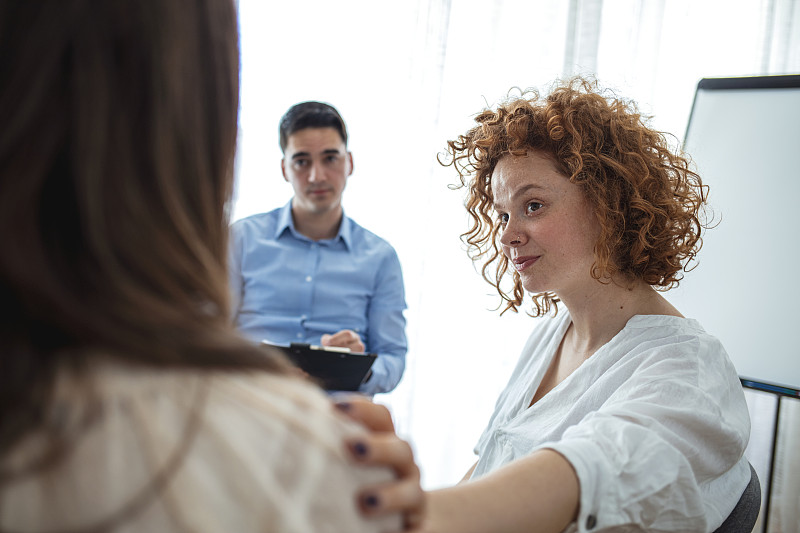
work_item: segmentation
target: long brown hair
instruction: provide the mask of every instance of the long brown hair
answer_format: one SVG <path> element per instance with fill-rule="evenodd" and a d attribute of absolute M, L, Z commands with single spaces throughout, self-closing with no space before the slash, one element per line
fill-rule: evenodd
<path fill-rule="evenodd" d="M 137 363 L 162 367 L 285 369 L 284 360 L 270 358 L 236 334 L 228 318 L 229 298 L 225 263 L 228 231 L 225 206 L 230 196 L 237 131 L 239 61 L 236 13 L 233 0 L 118 0 L 105 3 L 87 0 L 22 0 L 0 2 L 0 220 L 0 456 L 26 433 L 41 426 L 56 368 L 63 365 L 81 368 L 89 351 Z"/>
<path fill-rule="evenodd" d="M 556 82 L 546 96 L 532 89 L 509 98 L 494 110 L 485 109 L 475 117 L 477 125 L 448 143 L 446 166 L 452 165 L 458 171 L 461 187 L 468 188 L 466 206 L 472 221 L 472 227 L 462 235 L 471 258 L 482 263 L 482 275 L 499 293 L 503 310 L 516 311 L 523 301 L 524 291 L 518 272 L 512 271 L 508 280 L 509 266 L 499 244 L 500 226 L 493 212 L 492 174 L 497 163 L 503 156 L 525 154 L 527 150 L 537 150 L 549 155 L 567 179 L 581 186 L 593 207 L 602 232 L 595 246 L 595 261 L 591 273 L 593 278 L 607 282 L 615 273 L 641 280 L 659 290 L 667 290 L 678 285 L 688 263 L 692 261 L 702 246 L 701 232 L 706 228 L 705 213 L 707 187 L 691 168 L 689 157 L 671 147 L 667 135 L 650 128 L 634 102 L 620 98 L 602 88 L 593 79 L 573 78 Z M 554 293 L 533 294 L 533 317 L 557 310 L 558 297 Z"/>

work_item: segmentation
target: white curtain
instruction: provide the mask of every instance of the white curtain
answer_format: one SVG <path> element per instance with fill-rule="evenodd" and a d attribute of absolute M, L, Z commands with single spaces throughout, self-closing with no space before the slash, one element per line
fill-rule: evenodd
<path fill-rule="evenodd" d="M 282 205 L 292 194 L 280 175 L 277 124 L 282 113 L 294 103 L 311 99 L 329 102 L 339 109 L 349 126 L 355 169 L 345 194 L 345 211 L 357 221 L 390 241 L 399 252 L 406 281 L 410 348 L 405 376 L 397 390 L 375 399 L 392 407 L 399 431 L 414 444 L 428 489 L 457 482 L 474 461 L 473 447 L 535 321 L 523 314 L 499 317 L 491 287 L 482 281 L 466 256 L 458 237 L 467 227 L 462 192 L 448 189 L 456 175 L 436 162 L 446 143 L 470 127 L 474 114 L 504 98 L 513 87 L 545 89 L 555 77 L 579 73 L 595 75 L 602 84 L 638 101 L 643 112 L 654 115 L 653 125 L 682 139 L 697 82 L 701 77 L 800 73 L 800 7 L 797 0 L 424 0 L 396 2 L 365 0 L 274 2 L 263 0 L 239 0 L 242 47 L 242 96 L 234 219 Z"/>

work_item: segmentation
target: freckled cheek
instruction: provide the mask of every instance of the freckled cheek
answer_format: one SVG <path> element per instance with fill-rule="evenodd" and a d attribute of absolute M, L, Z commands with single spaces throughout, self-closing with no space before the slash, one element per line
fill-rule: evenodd
<path fill-rule="evenodd" d="M 545 253 L 553 257 L 558 257 L 560 261 L 565 262 L 566 268 L 588 255 L 591 255 L 592 247 L 587 245 L 587 238 L 583 235 L 579 235 L 574 232 L 562 227 L 555 229 L 547 234 L 546 239 L 543 235 L 540 245 Z"/>
<path fill-rule="evenodd" d="M 566 253 L 566 249 L 571 246 L 573 237 L 567 229 L 563 225 L 555 224 L 550 224 L 546 226 L 540 226 L 531 232 L 532 239 L 540 245 L 545 251 L 548 250 L 556 252 L 560 254 Z"/>

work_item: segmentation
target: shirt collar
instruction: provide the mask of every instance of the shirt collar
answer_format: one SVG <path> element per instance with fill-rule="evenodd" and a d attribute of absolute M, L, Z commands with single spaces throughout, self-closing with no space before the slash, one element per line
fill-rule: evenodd
<path fill-rule="evenodd" d="M 291 200 L 282 207 L 279 213 L 275 229 L 274 238 L 278 239 L 285 231 L 290 230 L 293 235 L 299 235 L 294 227 L 293 220 L 291 214 L 291 206 L 292 202 Z"/>
<path fill-rule="evenodd" d="M 311 240 L 296 230 L 291 213 L 292 200 L 288 200 L 290 201 L 282 207 L 279 213 L 275 230 L 274 238 L 277 239 L 287 230 L 291 232 L 294 237 L 303 240 Z M 340 225 L 337 235 L 333 238 L 321 242 L 336 242 L 340 240 L 343 242 L 348 250 L 352 249 L 352 222 L 343 212 L 342 222 Z"/>

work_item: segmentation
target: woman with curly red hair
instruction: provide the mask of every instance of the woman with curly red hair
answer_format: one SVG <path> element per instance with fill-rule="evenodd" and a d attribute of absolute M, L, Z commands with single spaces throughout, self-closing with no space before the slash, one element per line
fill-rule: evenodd
<path fill-rule="evenodd" d="M 687 157 L 670 148 L 664 135 L 648 127 L 634 104 L 601 91 L 593 81 L 574 79 L 556 86 L 546 97 L 530 91 L 476 116 L 477 125 L 448 144 L 449 161 L 468 190 L 466 206 L 473 225 L 463 236 L 475 261 L 482 262 L 482 275 L 499 291 L 502 311 L 519 309 L 527 292 L 533 296 L 532 316 L 551 315 L 536 325 L 475 449 L 479 459 L 459 486 L 427 493 L 424 505 L 413 508 L 421 517 L 421 530 L 433 532 L 646 530 L 651 531 L 713 531 L 729 516 L 751 477 L 744 453 L 750 432 L 748 413 L 738 376 L 722 345 L 694 320 L 685 317 L 659 293 L 678 284 L 688 263 L 700 250 L 706 189 Z M 386 455 L 380 442 L 367 442 L 375 456 Z M 399 504 L 387 496 L 386 507 Z"/>

